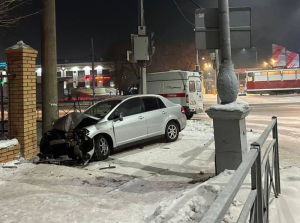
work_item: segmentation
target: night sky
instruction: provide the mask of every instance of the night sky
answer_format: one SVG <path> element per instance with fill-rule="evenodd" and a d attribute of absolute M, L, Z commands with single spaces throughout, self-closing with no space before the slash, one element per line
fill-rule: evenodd
<path fill-rule="evenodd" d="M 90 54 L 90 38 L 94 37 L 95 52 L 96 56 L 106 58 L 109 51 L 115 42 L 119 42 L 130 41 L 130 33 L 137 33 L 138 0 L 61 0 L 56 2 L 57 32 L 57 45 L 58 59 L 82 59 L 87 58 Z M 300 20 L 300 0 L 294 0 L 285 1 L 281 0 L 230 0 L 230 6 L 249 6 L 252 8 L 253 26 L 253 46 L 257 47 L 259 61 L 271 57 L 271 44 L 274 43 L 285 46 L 290 51 L 298 52 L 299 48 L 300 32 L 298 24 Z M 182 41 L 195 42 L 193 28 L 183 17 L 172 0 L 145 0 L 145 16 L 147 29 L 155 31 L 155 43 L 162 43 L 176 41 Z M 21 39 L 27 44 L 40 51 L 40 15 L 36 15 L 21 20 L 17 27 L 2 29 L 2 36 L 0 44 L 0 60 L 5 61 L 4 49 L 14 44 Z M 190 21 L 194 23 L 194 11 L 198 7 L 188 0 L 176 0 L 183 12 Z M 31 13 L 40 10 L 40 0 L 33 0 L 32 4 L 25 6 L 15 14 Z M 217 7 L 217 0 L 194 0 L 204 8 Z"/>

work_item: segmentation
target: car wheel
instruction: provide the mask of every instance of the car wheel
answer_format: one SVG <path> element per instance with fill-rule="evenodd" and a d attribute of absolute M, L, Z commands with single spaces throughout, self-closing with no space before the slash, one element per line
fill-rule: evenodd
<path fill-rule="evenodd" d="M 94 140 L 95 146 L 95 150 L 94 157 L 95 155 L 95 160 L 99 161 L 104 160 L 108 158 L 110 154 L 110 148 L 109 144 L 107 140 L 103 135 L 98 135 L 100 136 L 96 136 Z"/>
<path fill-rule="evenodd" d="M 172 121 L 168 123 L 166 127 L 165 133 L 165 137 L 167 142 L 172 142 L 176 141 L 179 135 L 179 128 L 177 124 L 178 123 L 176 123 Z"/>
<path fill-rule="evenodd" d="M 186 114 L 187 119 L 190 120 L 193 116 L 195 114 L 191 113 L 187 113 L 189 114 Z"/>

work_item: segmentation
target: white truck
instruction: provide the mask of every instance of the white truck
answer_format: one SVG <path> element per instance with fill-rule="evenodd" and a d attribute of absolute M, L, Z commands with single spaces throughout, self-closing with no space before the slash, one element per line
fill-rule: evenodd
<path fill-rule="evenodd" d="M 151 73 L 147 73 L 147 94 L 157 94 L 167 98 L 169 100 L 174 103 L 182 105 L 186 113 L 187 119 L 191 119 L 195 113 L 199 113 L 203 111 L 203 97 L 201 80 L 199 72 L 192 72 L 186 71 L 174 70 L 174 71 Z M 134 85 L 128 90 L 127 94 L 134 94 L 138 92 L 138 86 Z"/>

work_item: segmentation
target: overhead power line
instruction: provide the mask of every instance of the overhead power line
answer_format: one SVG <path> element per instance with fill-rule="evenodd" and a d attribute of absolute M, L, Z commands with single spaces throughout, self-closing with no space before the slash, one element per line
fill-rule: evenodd
<path fill-rule="evenodd" d="M 201 9 L 202 7 L 197 3 L 193 0 L 189 0 L 197 6 L 197 7 Z"/>
<path fill-rule="evenodd" d="M 194 25 L 194 23 L 190 22 L 183 13 L 179 6 L 178 5 L 175 0 L 173 0 L 173 1 L 177 7 L 179 11 L 186 21 L 192 25 L 193 27 Z"/>

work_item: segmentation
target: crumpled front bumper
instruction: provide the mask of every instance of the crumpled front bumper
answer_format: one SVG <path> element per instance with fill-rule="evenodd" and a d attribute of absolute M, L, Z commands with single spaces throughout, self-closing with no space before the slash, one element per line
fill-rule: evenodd
<path fill-rule="evenodd" d="M 91 160 L 94 154 L 95 148 L 94 144 L 94 140 L 90 138 L 86 135 L 86 129 L 82 129 L 80 130 L 76 130 L 72 133 L 65 133 L 59 130 L 52 130 L 43 135 L 40 146 L 41 150 L 41 154 L 38 154 L 41 160 L 45 161 L 50 159 L 54 159 L 61 160 L 62 157 L 67 157 L 72 159 L 78 161 L 78 163 L 83 163 L 85 166 Z M 54 134 L 59 131 L 59 134 Z"/>

